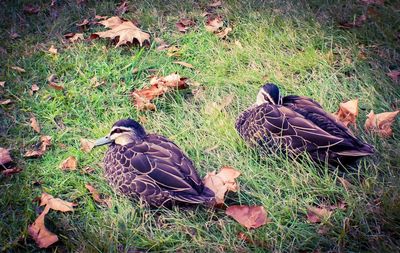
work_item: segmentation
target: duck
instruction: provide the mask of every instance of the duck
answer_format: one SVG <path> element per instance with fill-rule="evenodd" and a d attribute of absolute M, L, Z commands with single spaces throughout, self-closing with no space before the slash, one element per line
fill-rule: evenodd
<path fill-rule="evenodd" d="M 193 163 L 183 151 L 175 144 L 165 137 L 155 134 L 147 134 L 142 125 L 136 121 L 128 118 L 117 121 L 112 127 L 108 135 L 95 141 L 94 146 L 97 147 L 104 145 L 108 145 L 108 149 L 103 160 L 105 177 L 110 185 L 119 193 L 133 199 L 139 199 L 151 206 L 156 207 L 171 207 L 172 205 L 189 204 L 196 204 L 210 206 L 214 204 L 215 199 L 215 195 L 209 188 L 205 187 Z"/>
<path fill-rule="evenodd" d="M 240 136 L 252 147 L 262 150 L 263 153 L 276 153 L 287 154 L 292 157 L 297 157 L 303 154 L 307 154 L 314 162 L 322 164 L 328 163 L 331 166 L 353 166 L 359 158 L 374 154 L 374 147 L 358 139 L 348 128 L 329 113 L 325 111 L 319 103 L 308 97 L 294 95 L 282 96 L 277 85 L 271 83 L 267 83 L 260 88 L 255 103 L 239 115 L 236 120 L 235 127 Z"/>

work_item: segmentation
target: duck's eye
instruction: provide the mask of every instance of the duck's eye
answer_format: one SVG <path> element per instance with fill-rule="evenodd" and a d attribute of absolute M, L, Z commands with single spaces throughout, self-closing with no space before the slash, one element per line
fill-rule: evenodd
<path fill-rule="evenodd" d="M 123 130 L 119 128 L 116 129 L 111 132 L 111 135 L 117 133 L 121 133 L 125 131 L 126 130 Z"/>

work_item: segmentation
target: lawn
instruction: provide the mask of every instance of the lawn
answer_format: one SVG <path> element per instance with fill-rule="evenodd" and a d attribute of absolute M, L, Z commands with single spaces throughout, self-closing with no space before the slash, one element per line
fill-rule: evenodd
<path fill-rule="evenodd" d="M 118 1 L 56 1 L 52 8 L 49 1 L 34 1 L 40 8 L 39 13 L 29 15 L 23 12 L 23 6 L 30 1 L 0 1 L 0 81 L 7 81 L 0 89 L 0 99 L 11 99 L 13 103 L 0 106 L 0 147 L 8 148 L 22 172 L 8 177 L 0 175 L 0 250 L 6 252 L 40 251 L 28 234 L 28 227 L 42 210 L 34 200 L 44 192 L 78 204 L 72 213 L 50 212 L 46 217 L 46 226 L 59 237 L 60 241 L 46 250 L 53 252 L 128 252 L 144 251 L 199 252 L 316 252 L 395 252 L 400 250 L 400 154 L 400 123 L 396 120 L 393 137 L 383 138 L 365 131 L 363 126 L 370 109 L 377 113 L 399 109 L 400 85 L 386 74 L 400 68 L 400 4 L 396 1 L 385 1 L 384 5 L 374 4 L 367 6 L 360 1 L 292 1 L 286 0 L 258 1 L 224 1 L 220 8 L 207 8 L 208 1 L 130 1 L 129 10 L 121 16 L 135 21 L 142 30 L 151 34 L 151 43 L 146 46 L 122 46 L 117 48 L 107 39 L 65 43 L 63 34 L 80 31 L 75 24 L 98 15 L 114 16 Z M 80 138 L 95 139 L 106 135 L 115 121 L 128 117 L 142 120 L 147 131 L 164 135 L 181 147 L 194 162 L 201 176 L 225 166 L 234 167 L 242 173 L 238 179 L 240 191 L 228 194 L 227 204 L 263 205 L 272 221 L 259 229 L 248 230 L 226 215 L 223 209 L 193 208 L 151 209 L 138 202 L 116 195 L 104 179 L 101 165 L 106 146 L 87 153 L 81 150 Z M 362 161 L 357 169 L 347 171 L 318 166 L 306 161 L 293 161 L 274 154 L 263 158 L 241 140 L 234 127 L 236 116 L 254 102 L 259 87 L 267 81 L 277 83 L 284 93 L 309 96 L 319 102 L 328 112 L 335 112 L 341 102 L 358 98 L 360 111 L 354 132 L 363 140 L 375 146 L 376 154 Z M 130 93 L 134 90 L 148 86 L 150 75 L 165 76 L 175 72 L 202 86 L 201 91 L 193 96 L 191 91 L 197 87 L 170 93 L 156 100 L 157 111 L 139 111 L 134 107 Z M 234 29 L 222 40 L 204 28 L 205 17 L 201 14 L 208 10 L 221 14 L 226 25 Z M 335 210 L 330 217 L 318 224 L 307 220 L 307 207 L 327 203 L 334 204 L 346 202 L 346 210 Z M 53 144 L 42 157 L 35 159 L 24 158 L 24 153 L 39 143 L 40 135 L 51 135 Z M 92 184 L 101 193 L 112 198 L 111 208 L 97 204 L 85 187 L 86 182 Z M 196 20 L 196 25 L 183 35 L 174 25 L 182 16 Z M 167 50 L 159 51 L 154 38 L 160 38 L 169 44 L 179 47 L 179 55 L 169 56 Z M 62 171 L 58 165 L 69 156 L 78 157 L 78 170 Z M 339 28 L 339 22 L 350 22 L 366 12 L 369 18 L 358 27 L 347 29 Z M 219 104 L 232 95 L 234 101 L 221 110 L 208 110 L 213 102 Z M 56 90 L 49 86 L 47 79 L 51 74 L 56 75 L 64 90 Z M 33 115 L 41 126 L 41 134 L 36 133 L 28 124 Z M 84 33 L 85 38 L 103 27 L 92 25 Z M 340 182 L 339 177 L 344 177 L 353 185 L 346 189 Z M 193 70 L 172 62 L 182 61 L 194 65 Z M 41 88 L 32 95 L 28 94 L 33 83 Z M 57 55 L 47 52 L 52 44 L 58 49 Z M 93 77 L 105 83 L 93 88 Z M 14 70 L 13 65 L 25 69 L 24 74 Z M 84 171 L 87 166 L 95 169 L 91 174 Z M 248 240 L 237 237 L 241 231 Z"/>

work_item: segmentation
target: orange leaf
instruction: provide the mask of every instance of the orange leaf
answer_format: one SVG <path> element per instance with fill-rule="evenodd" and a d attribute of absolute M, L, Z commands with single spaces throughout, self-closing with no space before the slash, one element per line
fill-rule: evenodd
<path fill-rule="evenodd" d="M 46 205 L 46 207 L 50 207 L 49 208 L 57 211 L 66 212 L 73 211 L 73 207 L 77 205 L 77 204 L 65 201 L 59 198 L 55 198 L 51 195 L 46 193 L 42 193 L 40 206 Z"/>
<path fill-rule="evenodd" d="M 42 248 L 46 248 L 58 241 L 58 236 L 53 233 L 46 228 L 44 222 L 45 215 L 47 214 L 50 209 L 47 205 L 43 212 L 39 215 L 33 224 L 28 227 L 28 232 L 30 236 L 34 239 L 38 247 Z"/>
<path fill-rule="evenodd" d="M 235 205 L 227 208 L 225 213 L 233 218 L 243 226 L 249 229 L 253 228 L 257 228 L 266 224 L 270 222 L 270 221 L 267 216 L 267 214 L 263 206 L 251 206 L 239 205 Z"/>
<path fill-rule="evenodd" d="M 73 156 L 71 156 L 69 157 L 60 164 L 60 169 L 63 170 L 76 170 L 77 166 L 77 159 Z"/>
<path fill-rule="evenodd" d="M 341 121 L 346 127 L 350 124 L 356 125 L 356 118 L 358 115 L 358 99 L 354 99 L 356 100 L 351 100 L 345 103 L 340 103 L 339 110 L 333 115 L 336 116 L 337 120 Z"/>
<path fill-rule="evenodd" d="M 34 116 L 33 115 L 30 119 L 30 126 L 38 133 L 40 133 L 40 128 L 39 124 Z"/>
<path fill-rule="evenodd" d="M 392 136 L 393 132 L 392 128 L 391 128 L 396 118 L 400 111 L 400 110 L 396 110 L 398 111 L 391 112 L 387 112 L 376 114 L 372 111 L 367 115 L 367 119 L 364 126 L 367 131 L 375 132 L 376 133 L 382 137 L 388 137 Z"/>
<path fill-rule="evenodd" d="M 92 140 L 85 139 L 81 138 L 80 140 L 81 146 L 81 150 L 83 150 L 85 152 L 90 152 L 94 146 L 94 141 Z"/>
<path fill-rule="evenodd" d="M 207 173 L 203 180 L 204 185 L 214 192 L 217 205 L 218 204 L 224 204 L 225 192 L 230 191 L 236 192 L 239 188 L 235 180 L 241 173 L 238 171 L 230 167 L 222 167 L 219 173 L 217 175 L 215 171 Z"/>
<path fill-rule="evenodd" d="M 110 198 L 106 198 L 104 199 L 100 197 L 100 195 L 96 189 L 90 184 L 86 184 L 85 186 L 89 191 L 92 195 L 92 197 L 96 202 L 100 204 L 105 205 L 110 208 L 111 208 L 111 200 Z"/>
<path fill-rule="evenodd" d="M 13 167 L 13 168 L 2 170 L 1 173 L 5 176 L 10 176 L 14 174 L 20 173 L 22 170 L 22 169 L 17 167 Z"/>
<path fill-rule="evenodd" d="M 13 161 L 9 153 L 9 150 L 4 148 L 1 148 L 0 146 L 0 166 L 4 166 L 8 163 L 12 162 Z"/>
<path fill-rule="evenodd" d="M 312 223 L 319 223 L 323 220 L 327 219 L 331 216 L 332 212 L 324 207 L 320 208 L 321 207 L 316 207 L 310 206 L 308 207 L 307 208 L 307 219 Z"/>

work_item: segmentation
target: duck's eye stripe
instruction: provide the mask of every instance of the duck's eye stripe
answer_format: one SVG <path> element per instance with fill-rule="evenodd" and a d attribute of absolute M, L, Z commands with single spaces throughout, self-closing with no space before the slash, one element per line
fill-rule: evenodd
<path fill-rule="evenodd" d="M 125 131 L 126 130 L 123 130 L 119 128 L 116 129 L 111 132 L 111 135 L 117 133 L 121 133 Z"/>

